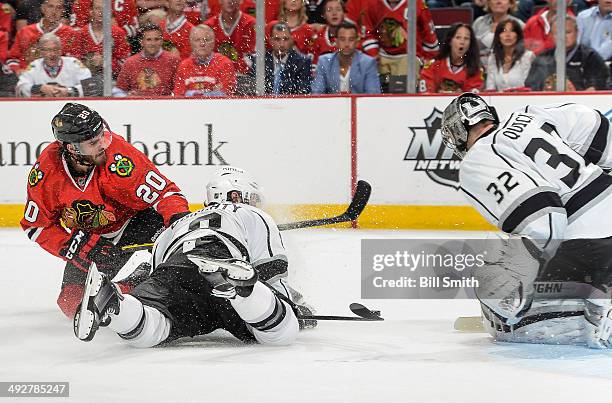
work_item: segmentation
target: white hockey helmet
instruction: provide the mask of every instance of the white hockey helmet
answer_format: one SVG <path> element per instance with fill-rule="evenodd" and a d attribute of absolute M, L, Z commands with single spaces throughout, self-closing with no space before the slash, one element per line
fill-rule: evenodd
<path fill-rule="evenodd" d="M 500 122 L 495 108 L 487 104 L 483 98 L 473 93 L 464 93 L 454 99 L 446 108 L 443 113 L 441 125 L 441 130 L 444 142 L 447 147 L 451 148 L 460 159 L 464 157 L 467 151 L 467 142 L 470 128 L 484 120 L 492 121 L 496 125 Z"/>
<path fill-rule="evenodd" d="M 204 203 L 205 206 L 215 203 L 231 202 L 236 203 L 242 203 L 257 207 L 263 206 L 263 192 L 261 188 L 251 175 L 241 168 L 227 166 L 222 168 L 216 173 L 206 186 L 206 193 Z"/>

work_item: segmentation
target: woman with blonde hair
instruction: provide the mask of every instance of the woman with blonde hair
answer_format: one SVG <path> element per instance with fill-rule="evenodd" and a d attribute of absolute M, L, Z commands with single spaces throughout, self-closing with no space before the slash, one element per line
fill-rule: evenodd
<path fill-rule="evenodd" d="M 498 23 L 494 36 L 491 55 L 488 56 L 487 69 L 486 90 L 504 91 L 510 89 L 523 87 L 533 61 L 535 57 L 534 53 L 525 49 L 522 29 L 519 23 L 511 18 Z"/>
<path fill-rule="evenodd" d="M 308 24 L 308 16 L 304 0 L 281 0 L 278 18 L 278 21 L 271 21 L 266 27 L 266 31 L 269 44 L 269 38 L 272 26 L 279 22 L 285 22 L 290 28 L 294 43 L 296 49 L 303 54 L 312 57 L 313 53 L 313 48 L 317 35 L 316 31 L 312 26 Z"/>

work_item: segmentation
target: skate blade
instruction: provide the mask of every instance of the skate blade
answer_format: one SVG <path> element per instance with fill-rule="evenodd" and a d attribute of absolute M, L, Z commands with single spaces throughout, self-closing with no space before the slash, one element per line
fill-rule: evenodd
<path fill-rule="evenodd" d="M 93 311 L 93 304 L 91 304 L 91 299 L 96 296 L 100 289 L 102 281 L 94 262 L 90 268 L 85 283 L 85 287 L 82 299 L 77 312 L 74 318 L 74 331 L 76 337 L 83 341 L 90 341 L 95 333 L 95 315 Z"/>

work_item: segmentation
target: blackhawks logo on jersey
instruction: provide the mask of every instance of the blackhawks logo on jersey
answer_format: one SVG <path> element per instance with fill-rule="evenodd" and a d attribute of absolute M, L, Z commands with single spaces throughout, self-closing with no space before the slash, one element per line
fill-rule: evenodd
<path fill-rule="evenodd" d="M 93 229 L 105 226 L 112 222 L 116 221 L 115 215 L 111 211 L 106 211 L 104 205 L 97 205 L 88 200 L 78 200 L 73 202 L 71 207 L 65 207 L 62 213 L 62 222 L 64 226 L 71 229 L 75 228 L 86 229 Z"/>
<path fill-rule="evenodd" d="M 30 171 L 28 177 L 28 182 L 30 186 L 35 186 L 42 180 L 44 176 L 44 172 L 39 169 L 39 163 L 36 163 Z"/>
<path fill-rule="evenodd" d="M 238 59 L 238 52 L 233 43 L 229 42 L 223 42 L 219 44 L 218 48 L 218 52 L 223 55 L 229 58 L 232 62 L 236 62 Z"/>
<path fill-rule="evenodd" d="M 444 145 L 440 129 L 441 125 L 442 112 L 435 107 L 430 115 L 424 119 L 424 126 L 413 127 L 409 127 L 411 134 L 408 148 L 404 157 L 404 161 L 417 161 L 413 170 L 426 172 L 427 176 L 437 183 L 457 189 L 459 188 L 459 173 L 458 169 L 461 162 L 454 154 L 452 150 Z"/>
<path fill-rule="evenodd" d="M 115 154 L 114 158 L 114 162 L 109 165 L 109 170 L 114 173 L 115 173 L 120 177 L 129 177 L 134 169 L 134 165 L 133 161 L 129 158 L 121 155 L 122 154 Z"/>

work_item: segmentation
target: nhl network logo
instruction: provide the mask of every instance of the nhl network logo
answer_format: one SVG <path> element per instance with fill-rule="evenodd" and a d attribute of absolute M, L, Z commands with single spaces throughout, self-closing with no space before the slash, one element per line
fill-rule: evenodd
<path fill-rule="evenodd" d="M 460 161 L 453 153 L 453 151 L 444 145 L 440 129 L 442 116 L 442 112 L 435 107 L 430 115 L 424 119 L 424 127 L 409 127 L 411 134 L 411 138 L 406 152 L 404 157 L 404 161 L 416 161 L 414 168 L 415 171 L 422 171 L 426 173 L 428 177 L 437 183 L 457 189 L 459 188 L 458 177 L 458 170 Z"/>

